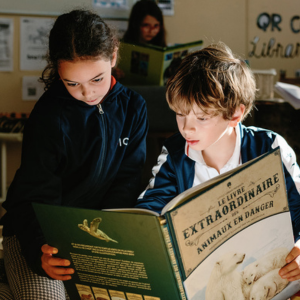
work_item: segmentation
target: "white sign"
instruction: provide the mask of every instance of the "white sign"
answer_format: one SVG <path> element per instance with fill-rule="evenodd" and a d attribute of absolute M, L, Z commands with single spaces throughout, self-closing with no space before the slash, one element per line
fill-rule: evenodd
<path fill-rule="evenodd" d="M 128 1 L 126 0 L 105 0 L 107 1 L 99 0 L 93 0 L 93 6 L 99 8 L 99 7 L 104 8 L 121 9 L 129 9 L 128 5 Z"/>
<path fill-rule="evenodd" d="M 20 56 L 20 70 L 43 70 L 46 65 L 46 55 L 47 51 L 48 39 L 49 32 L 53 24 L 54 19 L 50 18 L 29 18 L 23 17 L 20 21 L 20 49 L 21 47 Z"/>
<path fill-rule="evenodd" d="M 39 77 L 37 76 L 24 76 L 22 82 L 22 99 L 25 100 L 37 100 L 40 98 L 44 91 L 44 84 L 38 81 Z"/>
<path fill-rule="evenodd" d="M 0 18 L 0 71 L 13 71 L 13 40 L 14 26 L 13 19 L 7 18 Z"/>

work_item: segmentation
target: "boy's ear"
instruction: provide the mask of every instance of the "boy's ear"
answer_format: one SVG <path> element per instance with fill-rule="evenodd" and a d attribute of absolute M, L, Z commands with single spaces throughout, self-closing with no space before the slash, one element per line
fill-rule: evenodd
<path fill-rule="evenodd" d="M 230 126 L 233 127 L 237 126 L 237 125 L 242 119 L 245 111 L 245 107 L 242 103 L 236 110 L 230 121 Z"/>
<path fill-rule="evenodd" d="M 118 49 L 116 49 L 113 53 L 111 63 L 111 68 L 115 67 L 117 61 L 117 57 Z"/>

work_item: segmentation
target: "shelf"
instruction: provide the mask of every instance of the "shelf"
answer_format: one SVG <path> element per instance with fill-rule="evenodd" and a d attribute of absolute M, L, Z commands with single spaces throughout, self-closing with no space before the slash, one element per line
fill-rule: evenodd
<path fill-rule="evenodd" d="M 21 133 L 1 133 L 0 131 L 0 142 L 3 141 L 8 141 L 15 142 L 13 141 L 20 142 L 21 142 L 23 138 L 23 134 Z"/>
<path fill-rule="evenodd" d="M 23 133 L 0 133 L 1 154 L 1 194 L 0 203 L 4 202 L 5 198 L 6 198 L 7 180 L 7 150 L 6 145 L 7 147 L 7 142 L 22 142 L 23 137 Z"/>
<path fill-rule="evenodd" d="M 279 103 L 285 103 L 285 101 L 283 99 L 279 98 L 271 98 L 269 99 L 255 99 L 255 102 L 264 102 Z"/>

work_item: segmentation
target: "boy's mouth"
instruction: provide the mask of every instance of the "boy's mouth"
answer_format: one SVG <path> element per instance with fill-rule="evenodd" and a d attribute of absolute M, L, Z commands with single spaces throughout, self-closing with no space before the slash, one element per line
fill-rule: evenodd
<path fill-rule="evenodd" d="M 199 141 L 200 140 L 187 140 L 185 141 L 189 144 L 187 145 L 193 146 L 191 145 L 196 145 Z"/>

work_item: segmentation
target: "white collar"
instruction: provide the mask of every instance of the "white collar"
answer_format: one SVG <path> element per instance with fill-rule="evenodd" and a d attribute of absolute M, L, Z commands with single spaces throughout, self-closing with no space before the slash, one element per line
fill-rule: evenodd
<path fill-rule="evenodd" d="M 232 156 L 231 157 L 222 169 L 225 168 L 234 168 L 241 164 L 240 150 L 241 142 L 240 134 L 239 125 L 233 128 L 235 129 L 236 133 L 236 142 L 234 151 Z M 202 155 L 202 151 L 195 150 L 189 147 L 189 146 L 186 142 L 185 145 L 185 154 L 191 159 L 200 164 L 205 165 L 207 165 L 206 164 Z"/>

